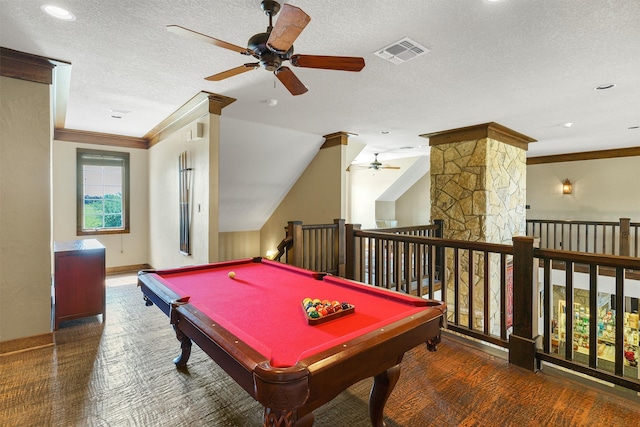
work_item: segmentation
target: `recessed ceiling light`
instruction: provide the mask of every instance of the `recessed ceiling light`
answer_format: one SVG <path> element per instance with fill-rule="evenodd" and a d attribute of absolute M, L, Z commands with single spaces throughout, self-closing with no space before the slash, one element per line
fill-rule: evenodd
<path fill-rule="evenodd" d="M 563 123 L 562 126 L 566 128 L 568 128 L 572 127 L 573 123 L 569 122 L 565 122 L 567 123 Z"/>
<path fill-rule="evenodd" d="M 76 19 L 75 15 L 67 10 L 57 6 L 51 5 L 41 5 L 41 10 L 49 15 L 62 20 L 69 21 L 75 21 Z"/>
<path fill-rule="evenodd" d="M 271 98 L 264 101 L 266 102 L 268 106 L 273 107 L 277 106 L 278 102 L 278 100 L 273 98 Z"/>
<path fill-rule="evenodd" d="M 617 85 L 615 84 L 605 84 L 597 86 L 593 89 L 598 90 L 605 90 L 613 88 Z"/>

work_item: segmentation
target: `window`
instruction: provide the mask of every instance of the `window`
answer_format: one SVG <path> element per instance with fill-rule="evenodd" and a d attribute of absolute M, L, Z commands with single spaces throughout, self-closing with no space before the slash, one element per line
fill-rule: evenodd
<path fill-rule="evenodd" d="M 77 235 L 124 233 L 129 233 L 129 153 L 93 150 L 77 148 Z"/>

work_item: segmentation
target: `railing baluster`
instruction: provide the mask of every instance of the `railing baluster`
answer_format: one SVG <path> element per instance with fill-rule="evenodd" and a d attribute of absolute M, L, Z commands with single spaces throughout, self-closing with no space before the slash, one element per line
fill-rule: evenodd
<path fill-rule="evenodd" d="M 421 296 L 421 290 L 423 285 L 422 285 L 426 271 L 425 267 L 422 262 L 423 252 L 425 246 L 421 244 L 416 244 L 415 249 L 413 256 L 415 264 L 415 273 L 418 290 L 418 295 Z M 431 266 L 425 266 L 428 268 Z M 433 298 L 430 295 L 429 298 Z"/>
<path fill-rule="evenodd" d="M 473 330 L 474 328 L 473 316 L 474 308 L 474 264 L 473 259 L 474 251 L 471 249 L 469 249 L 468 266 L 468 328 Z"/>
<path fill-rule="evenodd" d="M 500 335 L 501 339 L 506 340 L 507 338 L 507 314 L 510 307 L 507 307 L 506 278 L 507 269 L 506 254 L 502 253 L 504 254 L 500 254 Z"/>
<path fill-rule="evenodd" d="M 594 264 L 589 264 L 589 307 L 590 311 L 589 316 L 589 366 L 593 368 L 597 368 L 597 360 L 598 338 L 597 334 L 598 312 L 598 308 L 597 299 L 598 295 L 597 288 L 597 266 Z"/>
<path fill-rule="evenodd" d="M 615 312 L 615 374 L 619 376 L 623 376 L 624 350 L 624 267 L 616 267 L 616 292 L 615 299 L 616 303 Z"/>
<path fill-rule="evenodd" d="M 454 322 L 456 325 L 460 324 L 460 319 L 459 315 L 460 309 L 459 292 L 460 262 L 459 249 L 454 247 L 454 305 L 455 309 L 454 316 Z"/>
<path fill-rule="evenodd" d="M 551 307 L 551 295 L 552 291 L 551 280 L 551 259 L 547 258 L 543 260 L 544 266 L 544 279 L 543 277 L 544 297 L 544 339 L 543 347 L 545 353 L 551 353 L 551 341 L 552 337 L 551 324 L 551 319 L 553 315 L 553 311 Z M 560 338 L 558 337 L 558 343 Z M 558 351 L 559 353 L 559 346 Z"/>
<path fill-rule="evenodd" d="M 484 286 L 483 291 L 484 309 L 483 313 L 484 319 L 484 333 L 489 336 L 490 328 L 489 324 L 490 316 L 490 285 L 490 280 L 489 253 L 485 250 L 483 253 L 483 262 L 484 260 L 483 268 Z"/>
<path fill-rule="evenodd" d="M 573 262 L 569 261 L 565 261 L 565 290 L 566 294 L 565 317 L 565 360 L 573 360 L 573 328 L 574 330 L 573 321 L 574 316 L 573 293 Z"/>

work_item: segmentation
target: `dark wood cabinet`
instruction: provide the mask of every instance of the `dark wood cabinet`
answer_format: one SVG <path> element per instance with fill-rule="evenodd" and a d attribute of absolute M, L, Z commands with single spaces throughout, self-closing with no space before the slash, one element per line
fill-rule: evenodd
<path fill-rule="evenodd" d="M 101 314 L 104 323 L 106 302 L 105 287 L 105 247 L 95 239 L 86 239 L 74 241 L 54 243 L 54 330 L 58 329 L 60 322 Z"/>

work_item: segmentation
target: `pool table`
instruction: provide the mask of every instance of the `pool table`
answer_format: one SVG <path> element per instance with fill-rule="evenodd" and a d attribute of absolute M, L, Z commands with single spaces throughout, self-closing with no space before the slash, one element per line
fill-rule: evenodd
<path fill-rule="evenodd" d="M 262 258 L 255 258 L 162 270 L 144 270 L 138 273 L 138 282 L 148 306 L 155 304 L 169 317 L 181 346 L 181 353 L 173 362 L 182 367 L 188 362 L 193 341 L 255 399 L 264 406 L 264 426 L 311 426 L 314 420 L 313 411 L 355 383 L 365 378 L 374 377 L 369 404 L 369 415 L 373 426 L 384 426 L 383 409 L 400 375 L 400 364 L 405 352 L 423 343 L 433 352 L 440 340 L 440 331 L 445 321 L 446 306 L 443 302 L 423 299 L 363 284 L 327 274 L 313 272 Z M 346 302 L 355 308 L 352 313 L 318 324 L 311 324 L 301 301 L 306 297 Z"/>

